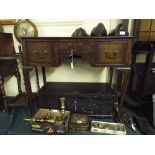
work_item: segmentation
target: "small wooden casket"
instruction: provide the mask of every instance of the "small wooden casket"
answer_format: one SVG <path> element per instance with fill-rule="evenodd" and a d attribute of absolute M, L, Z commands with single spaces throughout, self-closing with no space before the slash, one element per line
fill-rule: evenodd
<path fill-rule="evenodd" d="M 69 130 L 76 131 L 88 131 L 90 128 L 90 119 L 88 115 L 80 114 L 71 114 L 69 121 Z"/>

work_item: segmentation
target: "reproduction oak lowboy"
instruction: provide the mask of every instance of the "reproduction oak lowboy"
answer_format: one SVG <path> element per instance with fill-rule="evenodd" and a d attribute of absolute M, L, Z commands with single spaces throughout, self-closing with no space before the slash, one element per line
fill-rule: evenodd
<path fill-rule="evenodd" d="M 81 38 L 63 37 L 23 37 L 22 40 L 23 71 L 26 91 L 30 113 L 31 115 L 34 110 L 34 104 L 32 98 L 32 93 L 30 81 L 30 72 L 34 67 L 37 72 L 37 66 L 42 67 L 43 79 L 44 84 L 47 85 L 46 81 L 45 68 L 48 67 L 55 67 L 61 65 L 62 61 L 69 58 L 79 57 L 87 61 L 93 67 L 109 67 L 110 75 L 109 84 L 113 83 L 112 82 L 112 77 L 114 69 L 122 71 L 123 75 L 121 82 L 121 87 L 119 105 L 119 114 L 121 114 L 121 110 L 124 99 L 129 77 L 130 71 L 131 51 L 132 45 L 132 41 L 133 37 L 125 36 L 114 37 L 110 36 L 104 37 L 85 37 Z M 39 85 L 39 81 L 37 77 L 38 87 L 40 89 Z"/>

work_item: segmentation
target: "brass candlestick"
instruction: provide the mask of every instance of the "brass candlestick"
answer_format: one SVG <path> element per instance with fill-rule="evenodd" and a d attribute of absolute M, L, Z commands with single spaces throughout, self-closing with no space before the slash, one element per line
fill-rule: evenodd
<path fill-rule="evenodd" d="M 65 102 L 64 104 L 65 98 L 63 96 L 61 99 L 60 97 L 61 107 L 61 111 L 63 115 L 65 112 Z"/>

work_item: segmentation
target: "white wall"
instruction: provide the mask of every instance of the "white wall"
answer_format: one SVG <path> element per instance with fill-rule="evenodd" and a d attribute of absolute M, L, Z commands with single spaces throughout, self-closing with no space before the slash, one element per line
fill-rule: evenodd
<path fill-rule="evenodd" d="M 47 81 L 54 81 L 59 82 L 63 81 L 70 82 L 106 82 L 107 78 L 107 68 L 97 67 L 90 67 L 90 66 L 86 61 L 82 60 L 75 60 L 75 66 L 73 71 L 70 67 L 70 60 L 66 60 L 62 65 L 58 67 L 55 67 L 47 68 Z M 80 27 L 84 28 L 87 32 L 89 35 L 91 31 L 99 22 L 105 23 L 104 24 L 108 32 L 121 22 L 121 20 L 113 19 L 114 20 L 106 19 L 82 20 L 48 20 L 34 19 L 30 21 L 32 21 L 36 24 L 38 31 L 38 35 L 41 36 L 71 36 L 71 35 L 75 30 L 76 29 Z M 13 77 L 9 77 L 5 79 L 5 86 L 6 94 L 12 96 L 17 94 L 17 88 L 16 79 Z M 34 74 L 32 71 L 31 76 L 32 91 L 37 91 L 36 82 Z M 7 26 L 8 25 L 4 26 L 4 31 L 6 32 L 13 33 L 13 29 L 14 27 L 13 25 Z M 14 36 L 15 51 L 18 52 L 18 47 L 19 43 L 17 41 Z M 40 71 L 39 73 L 40 80 L 41 86 L 42 84 L 42 78 L 41 73 Z M 21 65 L 19 62 L 19 67 L 21 75 L 22 75 Z M 23 76 L 22 78 L 22 89 L 24 92 Z"/>

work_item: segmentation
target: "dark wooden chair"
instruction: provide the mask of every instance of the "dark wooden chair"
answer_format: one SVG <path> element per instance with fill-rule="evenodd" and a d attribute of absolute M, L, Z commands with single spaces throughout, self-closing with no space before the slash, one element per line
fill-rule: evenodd
<path fill-rule="evenodd" d="M 3 108 L 4 108 L 7 112 L 9 107 L 17 107 L 26 106 L 25 96 L 22 92 L 21 85 L 21 79 L 18 67 L 18 64 L 17 59 L 19 59 L 19 55 L 15 52 L 14 46 L 13 37 L 11 33 L 1 33 L 0 31 L 0 107 Z M 9 76 L 15 76 L 17 80 L 18 90 L 18 95 L 14 97 L 6 96 L 4 85 L 4 78 L 5 78 Z"/>

